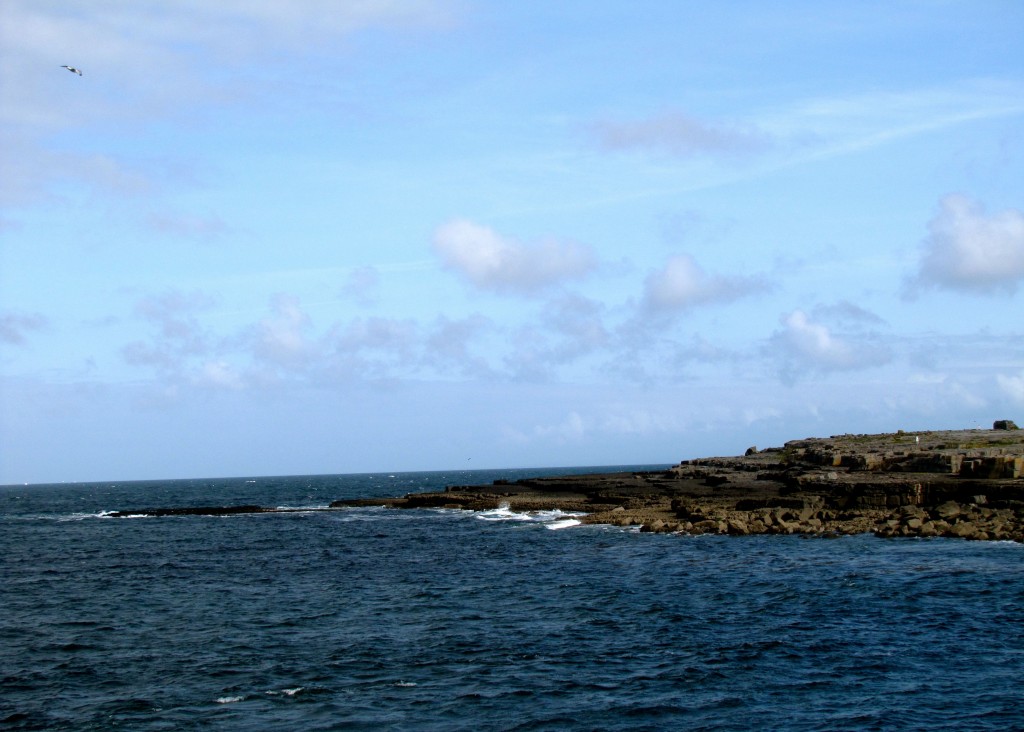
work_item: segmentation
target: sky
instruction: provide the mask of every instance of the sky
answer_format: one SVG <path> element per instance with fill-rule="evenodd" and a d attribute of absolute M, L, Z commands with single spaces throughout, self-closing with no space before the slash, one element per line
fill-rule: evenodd
<path fill-rule="evenodd" d="M 490 0 L 0 0 L 0 484 L 545 466 L 665 464 L 831 434 L 990 427 L 995 419 L 1024 419 L 1024 4 L 1016 0 L 732 0 L 725 2 Z"/>

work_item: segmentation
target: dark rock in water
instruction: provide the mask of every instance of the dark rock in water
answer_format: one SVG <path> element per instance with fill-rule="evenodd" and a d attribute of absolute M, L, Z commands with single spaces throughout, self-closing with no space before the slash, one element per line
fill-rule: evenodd
<path fill-rule="evenodd" d="M 110 514 L 111 517 L 118 518 L 145 516 L 159 517 L 166 516 L 215 516 L 274 512 L 278 510 L 254 505 L 242 505 L 240 506 L 216 506 L 142 509 L 135 510 L 117 511 Z"/>

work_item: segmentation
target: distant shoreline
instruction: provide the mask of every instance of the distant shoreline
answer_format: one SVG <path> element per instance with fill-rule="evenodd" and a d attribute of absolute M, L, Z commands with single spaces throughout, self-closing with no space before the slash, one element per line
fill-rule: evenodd
<path fill-rule="evenodd" d="M 407 494 L 399 497 L 346 499 L 332 502 L 327 510 L 369 506 L 490 510 L 506 505 L 513 511 L 559 510 L 580 513 L 582 523 L 638 527 L 645 532 L 730 535 L 793 534 L 822 537 L 869 533 L 882 537 L 939 537 L 1024 542 L 1024 432 L 1007 420 L 988 430 L 902 432 L 793 440 L 778 448 L 748 449 L 744 456 L 689 459 L 665 470 L 564 475 L 496 481 L 489 485 L 448 486 L 444 491 Z M 305 511 L 254 506 L 209 506 L 112 512 L 111 516 L 219 515 Z"/>

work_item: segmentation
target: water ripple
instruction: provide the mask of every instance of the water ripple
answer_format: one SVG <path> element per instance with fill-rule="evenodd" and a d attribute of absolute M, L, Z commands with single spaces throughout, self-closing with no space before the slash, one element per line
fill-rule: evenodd
<path fill-rule="evenodd" d="M 73 490 L 44 492 L 35 503 L 20 497 L 17 516 L 0 515 L 0 555 L 4 561 L 0 623 L 0 727 L 13 730 L 176 729 L 273 730 L 307 729 L 518 730 L 758 729 L 773 730 L 879 729 L 1002 730 L 1024 728 L 1024 630 L 1024 554 L 1017 545 L 949 541 L 881 541 L 861 536 L 820 543 L 788 537 L 673 537 L 582 525 L 549 532 L 565 515 L 355 509 L 342 512 L 139 521 L 56 519 L 156 501 L 108 486 L 92 506 Z M 341 478 L 298 480 L 289 496 L 287 479 L 219 485 L 246 503 L 317 505 L 345 495 Z M 218 484 L 159 488 L 200 506 Z M 363 491 L 367 477 L 348 488 Z"/>

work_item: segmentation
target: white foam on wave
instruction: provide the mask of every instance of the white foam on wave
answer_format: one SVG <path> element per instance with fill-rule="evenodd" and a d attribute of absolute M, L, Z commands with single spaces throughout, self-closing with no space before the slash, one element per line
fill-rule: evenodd
<path fill-rule="evenodd" d="M 77 521 L 94 518 L 108 518 L 114 511 L 102 511 L 94 513 L 74 513 L 55 516 L 57 517 L 42 515 L 30 517 L 34 519 L 43 518 L 55 518 L 59 522 Z"/>
<path fill-rule="evenodd" d="M 530 514 L 519 512 L 515 512 L 511 510 L 508 503 L 501 503 L 498 508 L 485 511 L 475 512 L 478 519 L 489 521 L 527 521 L 532 520 Z"/>
<path fill-rule="evenodd" d="M 545 523 L 545 528 L 552 530 L 556 530 L 568 528 L 575 526 L 581 525 L 581 521 L 577 519 L 569 518 Z"/>
<path fill-rule="evenodd" d="M 520 512 L 512 511 L 508 503 L 501 503 L 497 509 L 475 512 L 476 519 L 490 521 L 510 521 L 539 523 L 550 529 L 563 529 L 578 525 L 582 523 L 577 519 L 583 514 L 564 512 L 558 509 L 541 511 Z"/>
<path fill-rule="evenodd" d="M 295 695 L 304 690 L 304 687 L 297 687 L 293 688 L 278 690 L 269 690 L 264 693 L 271 696 L 283 695 L 291 697 Z"/>
<path fill-rule="evenodd" d="M 222 704 L 227 704 L 239 702 L 244 700 L 245 696 L 226 696 L 215 699 L 215 703 Z"/>
<path fill-rule="evenodd" d="M 400 687 L 415 687 L 418 685 L 414 682 L 397 681 L 393 686 Z"/>

